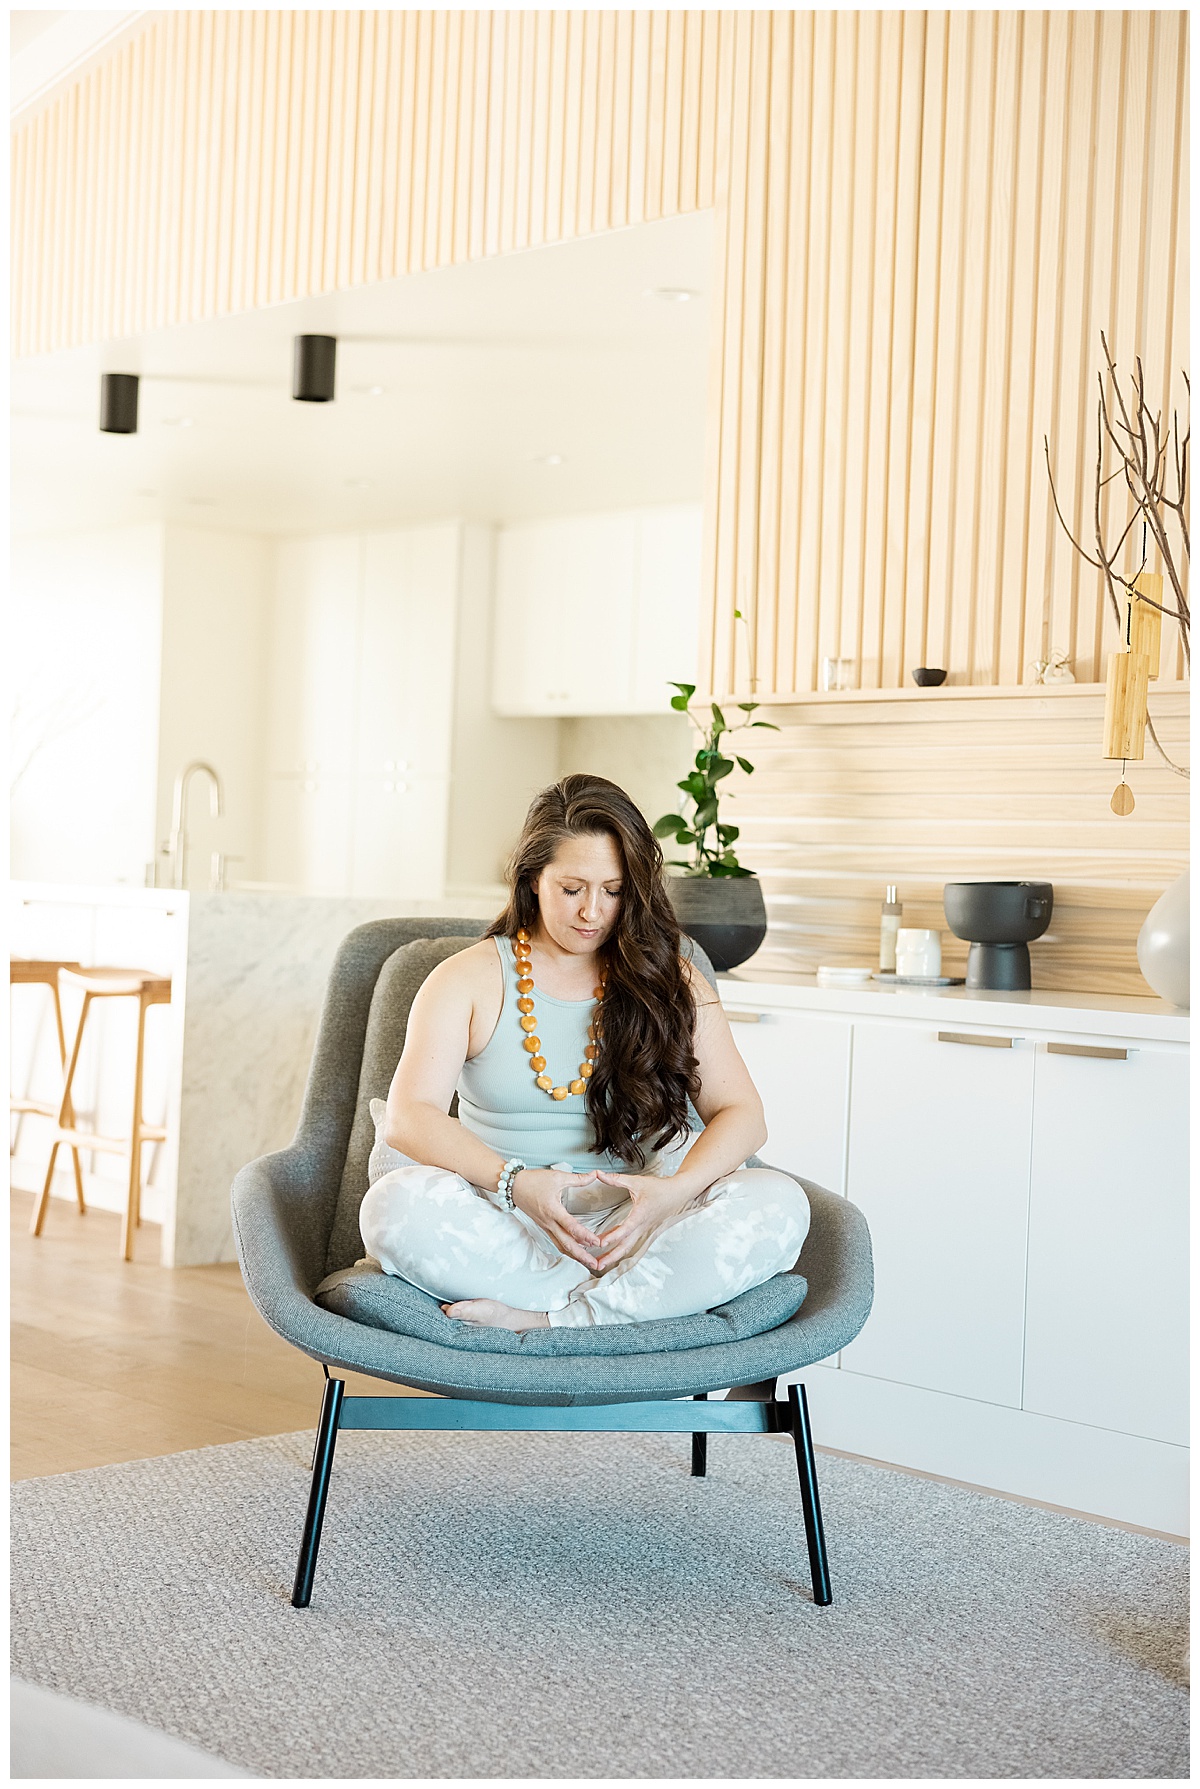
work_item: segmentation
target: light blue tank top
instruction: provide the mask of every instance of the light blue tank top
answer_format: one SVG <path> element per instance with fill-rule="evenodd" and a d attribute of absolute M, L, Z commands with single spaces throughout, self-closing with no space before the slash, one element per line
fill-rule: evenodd
<path fill-rule="evenodd" d="M 601 1168 L 624 1172 L 628 1165 L 608 1152 L 596 1153 L 594 1129 L 586 1110 L 586 1095 L 571 1095 L 557 1102 L 536 1085 L 520 1022 L 512 941 L 499 935 L 494 939 L 501 961 L 504 989 L 500 1016 L 492 1036 L 478 1055 L 464 1063 L 457 1085 L 460 1122 L 505 1158 L 518 1157 L 534 1168 L 567 1162 L 575 1172 Z M 540 1047 L 555 1085 L 568 1085 L 579 1076 L 595 999 L 573 1002 L 554 999 L 538 988 L 534 996 Z"/>

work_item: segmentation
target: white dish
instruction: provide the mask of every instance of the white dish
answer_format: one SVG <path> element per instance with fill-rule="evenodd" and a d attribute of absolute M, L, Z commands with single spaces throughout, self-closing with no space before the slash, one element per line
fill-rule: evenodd
<path fill-rule="evenodd" d="M 833 965 L 819 965 L 816 974 L 818 985 L 851 986 L 864 986 L 869 984 L 873 977 L 874 971 L 868 967 Z"/>

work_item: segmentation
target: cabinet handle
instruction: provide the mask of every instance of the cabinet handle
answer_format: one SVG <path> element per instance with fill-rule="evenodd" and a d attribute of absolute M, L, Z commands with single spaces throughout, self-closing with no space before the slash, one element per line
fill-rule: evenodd
<path fill-rule="evenodd" d="M 1046 1047 L 1048 1053 L 1113 1060 L 1127 1060 L 1129 1053 L 1126 1048 L 1097 1046 L 1059 1042 L 1048 1042 Z"/>
<path fill-rule="evenodd" d="M 938 1041 L 956 1044 L 994 1048 L 1012 1048 L 1015 1042 L 1014 1038 L 987 1034 L 975 1034 L 938 1031 L 937 1036 Z"/>
<path fill-rule="evenodd" d="M 733 1023 L 760 1023 L 765 1016 L 760 1013 L 740 1010 L 726 1009 L 726 1018 Z"/>

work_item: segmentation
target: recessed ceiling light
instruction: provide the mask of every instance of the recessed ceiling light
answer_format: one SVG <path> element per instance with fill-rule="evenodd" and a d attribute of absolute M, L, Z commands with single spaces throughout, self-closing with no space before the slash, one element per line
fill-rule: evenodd
<path fill-rule="evenodd" d="M 533 463 L 551 466 L 556 466 L 565 462 L 565 456 L 560 453 L 548 453 L 548 454 L 532 456 Z"/>
<path fill-rule="evenodd" d="M 163 419 L 163 426 L 178 428 L 189 428 L 194 426 L 194 420 L 190 417 L 169 417 Z"/>
<path fill-rule="evenodd" d="M 701 295 L 697 292 L 689 289 L 666 287 L 647 289 L 644 295 L 664 302 L 677 303 L 686 303 Z"/>

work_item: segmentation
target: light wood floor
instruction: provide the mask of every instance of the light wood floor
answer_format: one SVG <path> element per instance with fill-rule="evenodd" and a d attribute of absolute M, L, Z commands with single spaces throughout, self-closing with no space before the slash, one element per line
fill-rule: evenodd
<path fill-rule="evenodd" d="M 118 1260 L 119 1217 L 94 1209 L 82 1216 L 64 1200 L 53 1200 L 40 1239 L 27 1232 L 33 1195 L 13 1191 L 11 1213 L 11 1478 L 24 1479 L 315 1426 L 323 1385 L 321 1367 L 275 1336 L 253 1308 L 236 1264 L 171 1270 L 159 1266 L 160 1227 L 146 1224 L 136 1234 L 134 1261 Z M 391 1387 L 348 1373 L 347 1390 L 385 1396 Z"/>

